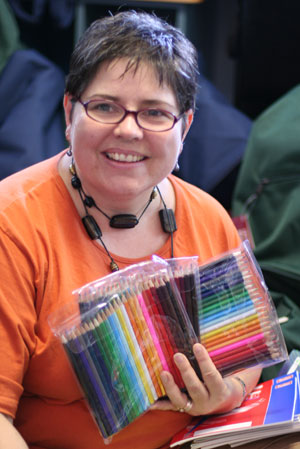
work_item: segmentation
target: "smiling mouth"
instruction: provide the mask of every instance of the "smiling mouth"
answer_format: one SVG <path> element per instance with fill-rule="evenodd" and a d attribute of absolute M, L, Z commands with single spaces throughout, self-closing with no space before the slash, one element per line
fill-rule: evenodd
<path fill-rule="evenodd" d="M 138 162 L 144 160 L 145 158 L 144 156 L 136 155 L 129 154 L 127 155 L 123 153 L 106 153 L 107 158 L 111 160 L 123 162 L 130 163 Z"/>

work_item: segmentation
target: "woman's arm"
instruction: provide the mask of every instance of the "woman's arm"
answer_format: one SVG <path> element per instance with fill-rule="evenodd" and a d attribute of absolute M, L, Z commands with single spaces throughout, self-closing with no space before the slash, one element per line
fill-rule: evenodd
<path fill-rule="evenodd" d="M 21 436 L 13 425 L 12 418 L 0 413 L 0 449 L 28 449 L 27 445 Z"/>
<path fill-rule="evenodd" d="M 180 353 L 174 354 L 174 360 L 180 372 L 186 387 L 187 394 L 182 392 L 175 383 L 171 373 L 164 371 L 161 376 L 169 400 L 163 401 L 158 401 L 152 408 L 164 410 L 177 410 L 185 411 L 191 415 L 196 416 L 227 412 L 239 406 L 243 400 L 246 394 L 250 393 L 256 385 L 259 379 L 261 372 L 261 368 L 249 368 L 232 375 L 223 378 L 213 363 L 206 350 L 201 344 L 198 343 L 193 346 L 194 353 L 202 373 L 203 381 L 199 379 L 186 357 Z"/>

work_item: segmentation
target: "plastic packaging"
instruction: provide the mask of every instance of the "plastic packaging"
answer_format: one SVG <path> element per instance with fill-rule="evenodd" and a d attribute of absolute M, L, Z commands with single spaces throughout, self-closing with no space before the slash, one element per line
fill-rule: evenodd
<path fill-rule="evenodd" d="M 278 374 L 278 377 L 281 376 L 295 372 L 295 371 L 300 372 L 300 351 L 295 349 L 293 349 L 290 353 L 288 358 L 282 366 Z"/>
<path fill-rule="evenodd" d="M 74 302 L 59 310 L 49 320 L 52 330 L 61 340 L 97 424 L 104 439 L 108 439 L 146 411 L 156 400 L 166 395 L 160 377 L 161 371 L 166 370 L 171 372 L 180 388 L 184 388 L 184 384 L 172 356 L 177 352 L 182 352 L 187 356 L 196 371 L 199 370 L 192 352 L 192 345 L 198 341 L 185 309 L 176 284 L 169 266 L 165 261 L 159 260 L 133 265 L 86 285 L 73 293 Z"/>
<path fill-rule="evenodd" d="M 200 337 L 199 320 L 199 316 L 201 308 L 201 293 L 199 269 L 198 256 L 194 256 L 190 257 L 186 257 L 167 259 L 167 261 L 170 266 L 175 281 L 186 310 L 192 325 L 197 336 Z"/>
<path fill-rule="evenodd" d="M 274 304 L 269 294 L 259 267 L 248 243 L 244 243 L 234 251 L 227 252 L 199 266 L 198 257 L 175 258 L 165 261 L 156 256 L 150 261 L 134 265 L 88 284 L 73 292 L 73 301 L 58 310 L 49 320 L 52 330 L 60 339 L 88 403 L 92 414 L 105 441 L 109 442 L 113 435 L 125 427 L 142 414 L 157 400 L 166 396 L 160 377 L 161 370 L 170 371 L 180 388 L 186 388 L 172 357 L 175 353 L 180 352 L 186 355 L 200 379 L 201 373 L 192 351 L 192 345 L 200 340 L 223 376 L 253 366 L 268 366 L 286 360 L 287 352 Z"/>
<path fill-rule="evenodd" d="M 236 371 L 253 366 L 265 367 L 284 361 L 288 356 L 285 343 L 273 301 L 269 293 L 262 274 L 248 241 L 244 241 L 239 248 L 214 258 L 207 263 L 199 267 L 201 294 L 201 304 L 199 308 L 199 323 L 201 343 L 205 346 L 219 371 L 224 375 L 230 374 Z"/>

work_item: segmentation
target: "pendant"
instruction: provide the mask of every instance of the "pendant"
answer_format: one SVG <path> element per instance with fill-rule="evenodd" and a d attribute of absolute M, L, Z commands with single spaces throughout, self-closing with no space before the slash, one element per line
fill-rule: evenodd
<path fill-rule="evenodd" d="M 139 222 L 138 218 L 135 215 L 131 214 L 118 214 L 120 215 L 115 215 L 111 218 L 109 223 L 111 227 L 116 228 L 134 228 Z"/>
<path fill-rule="evenodd" d="M 120 271 L 119 270 L 119 268 L 116 262 L 112 260 L 110 264 L 110 268 L 112 272 Z"/>

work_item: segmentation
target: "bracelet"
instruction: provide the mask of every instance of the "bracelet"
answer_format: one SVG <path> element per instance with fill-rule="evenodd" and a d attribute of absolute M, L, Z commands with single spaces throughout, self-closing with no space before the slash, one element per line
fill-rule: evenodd
<path fill-rule="evenodd" d="M 239 377 L 238 376 L 234 376 L 233 379 L 236 379 L 242 387 L 242 401 L 240 402 L 244 402 L 243 401 L 247 395 L 246 386 L 245 382 Z"/>

